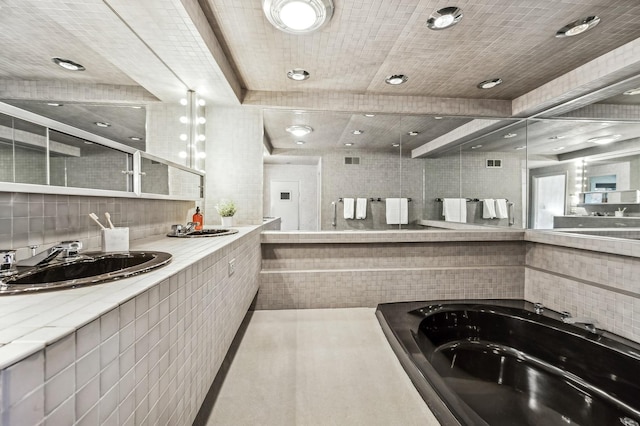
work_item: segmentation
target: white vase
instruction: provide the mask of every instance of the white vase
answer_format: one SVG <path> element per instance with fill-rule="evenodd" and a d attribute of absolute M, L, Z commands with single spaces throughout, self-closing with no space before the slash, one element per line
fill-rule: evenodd
<path fill-rule="evenodd" d="M 233 225 L 233 216 L 230 216 L 226 217 L 221 217 L 223 227 L 232 227 Z"/>

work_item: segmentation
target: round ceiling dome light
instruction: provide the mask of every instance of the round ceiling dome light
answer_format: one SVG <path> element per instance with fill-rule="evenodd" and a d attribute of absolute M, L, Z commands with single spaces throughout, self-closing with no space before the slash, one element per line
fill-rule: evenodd
<path fill-rule="evenodd" d="M 404 83 L 409 80 L 407 76 L 402 74 L 397 74 L 399 75 L 391 75 L 387 77 L 386 76 L 385 82 L 390 85 L 399 85 Z"/>
<path fill-rule="evenodd" d="M 427 21 L 427 25 L 429 29 L 434 30 L 442 30 L 450 27 L 458 23 L 462 19 L 463 15 L 462 10 L 456 7 L 445 7 L 434 12 Z"/>
<path fill-rule="evenodd" d="M 332 0 L 263 0 L 263 10 L 270 23 L 280 30 L 292 34 L 302 34 L 312 32 L 320 28 L 330 20 L 333 14 L 334 8 Z"/>
<path fill-rule="evenodd" d="M 63 59 L 58 57 L 53 57 L 52 61 L 63 68 L 73 71 L 84 71 L 85 67 L 80 64 L 79 64 L 67 59 Z"/>
<path fill-rule="evenodd" d="M 555 37 L 559 38 L 575 36 L 581 34 L 594 27 L 600 22 L 600 18 L 597 16 L 590 16 L 585 18 L 579 19 L 575 21 L 568 24 L 557 31 Z"/>
<path fill-rule="evenodd" d="M 293 125 L 286 128 L 286 131 L 298 137 L 304 136 L 312 132 L 313 130 L 310 126 L 298 125 Z"/>
<path fill-rule="evenodd" d="M 608 144 L 613 142 L 621 138 L 623 136 L 619 134 L 611 134 L 613 135 L 609 135 L 591 138 L 586 141 L 592 143 L 593 143 L 601 145 Z"/>
<path fill-rule="evenodd" d="M 292 80 L 298 81 L 302 81 L 307 79 L 311 76 L 310 75 L 307 71 L 302 69 L 297 68 L 295 69 L 289 70 L 287 73 L 287 77 Z"/>
<path fill-rule="evenodd" d="M 477 86 L 478 88 L 483 89 L 490 89 L 495 87 L 501 84 L 503 79 L 497 78 L 493 79 L 487 80 L 480 82 Z"/>

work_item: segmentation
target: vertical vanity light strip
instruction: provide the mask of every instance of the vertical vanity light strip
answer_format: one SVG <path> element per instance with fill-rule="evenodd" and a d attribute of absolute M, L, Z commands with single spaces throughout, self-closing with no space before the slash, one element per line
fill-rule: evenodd
<path fill-rule="evenodd" d="M 50 164 L 50 131 L 49 127 L 45 127 L 46 141 L 46 147 L 45 151 L 46 159 L 46 185 L 50 185 L 51 174 L 50 171 L 51 171 Z M 65 187 L 66 185 L 66 167 L 65 168 Z M 15 164 L 14 167 L 15 169 Z M 66 161 L 65 164 L 66 165 Z"/>
<path fill-rule="evenodd" d="M 197 126 L 197 103 L 195 91 L 191 90 L 187 90 L 187 114 L 188 120 L 187 125 L 188 129 L 187 152 L 186 165 L 191 168 L 195 168 L 195 148 L 197 140 L 197 134 L 196 130 Z"/>

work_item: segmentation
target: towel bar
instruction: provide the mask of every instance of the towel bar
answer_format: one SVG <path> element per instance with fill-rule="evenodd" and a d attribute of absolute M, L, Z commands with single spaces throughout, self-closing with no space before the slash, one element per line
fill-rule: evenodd
<path fill-rule="evenodd" d="M 384 199 L 379 197 L 377 198 L 370 197 L 369 200 L 371 202 L 383 202 L 384 200 Z M 338 199 L 338 202 L 343 202 L 343 198 L 342 197 Z M 408 202 L 412 202 L 412 198 L 407 198 Z M 356 198 L 358 197 L 353 197 Z"/>

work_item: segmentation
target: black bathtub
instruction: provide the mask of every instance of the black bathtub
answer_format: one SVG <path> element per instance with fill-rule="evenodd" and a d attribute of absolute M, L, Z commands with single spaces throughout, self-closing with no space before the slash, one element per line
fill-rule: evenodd
<path fill-rule="evenodd" d="M 535 314 L 533 304 L 523 301 L 501 300 L 466 300 L 462 301 L 408 302 L 378 305 L 376 314 L 394 350 L 416 387 L 442 425 L 585 425 L 640 426 L 640 345 L 613 334 L 602 332 L 594 333 L 578 326 L 562 323 L 559 313 L 545 309 L 541 314 Z"/>

